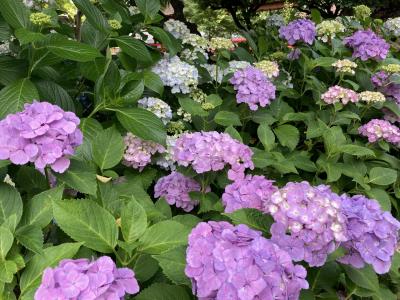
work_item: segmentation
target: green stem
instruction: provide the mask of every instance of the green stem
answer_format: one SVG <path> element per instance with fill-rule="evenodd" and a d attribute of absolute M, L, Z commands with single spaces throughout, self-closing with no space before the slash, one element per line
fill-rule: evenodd
<path fill-rule="evenodd" d="M 312 285 L 311 290 L 314 291 L 316 286 L 316 284 L 320 275 L 321 269 L 319 268 L 316 275 Z"/>
<path fill-rule="evenodd" d="M 119 262 L 123 265 L 124 265 L 124 262 L 118 253 L 114 248 L 113 251 L 113 252 Z"/>

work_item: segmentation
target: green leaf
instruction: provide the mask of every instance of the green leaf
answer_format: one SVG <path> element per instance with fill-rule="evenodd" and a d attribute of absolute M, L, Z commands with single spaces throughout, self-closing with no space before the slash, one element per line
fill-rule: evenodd
<path fill-rule="evenodd" d="M 56 176 L 60 181 L 65 183 L 70 186 L 70 187 L 79 191 L 86 194 L 95 195 L 97 190 L 96 174 L 82 162 L 74 160 L 71 160 L 71 164 L 67 171 L 61 174 L 57 173 Z"/>
<path fill-rule="evenodd" d="M 135 276 L 140 282 L 144 282 L 150 279 L 159 269 L 159 265 L 157 261 L 151 255 L 145 254 L 141 254 L 134 264 L 133 268 L 135 271 Z"/>
<path fill-rule="evenodd" d="M 15 31 L 15 35 L 18 39 L 20 41 L 21 45 L 27 44 L 45 39 L 45 35 L 42 34 L 37 32 L 33 32 L 28 30 L 24 28 L 20 28 Z"/>
<path fill-rule="evenodd" d="M 15 29 L 23 27 L 27 27 L 29 23 L 29 11 L 26 7 L 21 0 L 0 0 L 0 11 L 6 22 L 10 25 Z"/>
<path fill-rule="evenodd" d="M 377 275 L 372 268 L 373 267 L 368 266 L 361 269 L 357 269 L 346 265 L 343 265 L 345 272 L 352 282 L 354 282 L 357 286 L 373 291 L 375 291 L 379 289 L 379 284 Z"/>
<path fill-rule="evenodd" d="M 265 214 L 260 211 L 256 209 L 250 208 L 243 208 L 230 213 L 224 213 L 227 217 L 231 219 L 234 224 L 245 224 L 254 229 L 259 230 L 265 233 L 269 232 L 270 227 L 274 221 L 270 215 Z"/>
<path fill-rule="evenodd" d="M 52 81 L 48 80 L 42 80 L 38 81 L 34 81 L 39 93 L 40 99 L 46 99 L 46 101 L 50 102 L 59 106 L 66 111 L 70 111 L 75 112 L 75 108 L 74 103 L 71 97 L 68 93 L 63 87 Z"/>
<path fill-rule="evenodd" d="M 156 14 L 157 14 L 161 7 L 160 2 L 159 0 L 135 0 L 136 5 L 144 16 L 153 19 Z"/>
<path fill-rule="evenodd" d="M 366 191 L 366 192 L 369 197 L 378 201 L 382 209 L 386 211 L 391 211 L 391 203 L 390 198 L 388 194 L 385 190 L 377 188 L 372 188 L 368 191 Z"/>
<path fill-rule="evenodd" d="M 34 85 L 29 79 L 25 78 L 16 81 L 10 84 L 3 88 L 0 92 L 0 119 L 5 118 L 8 114 L 16 112 L 22 110 L 24 103 L 31 103 L 35 99 L 39 99 L 38 91 Z"/>
<path fill-rule="evenodd" d="M 81 40 L 85 43 L 90 45 L 100 50 L 104 49 L 107 46 L 109 33 L 106 33 L 98 30 L 87 21 L 84 21 L 81 27 Z"/>
<path fill-rule="evenodd" d="M 385 288 L 381 286 L 377 292 L 376 290 L 376 294 L 372 296 L 373 300 L 398 300 L 398 298 L 392 291 L 387 288 Z"/>
<path fill-rule="evenodd" d="M 0 262 L 0 282 L 10 283 L 13 281 L 14 275 L 18 270 L 18 268 L 15 262 L 14 261 L 6 260 Z"/>
<path fill-rule="evenodd" d="M 0 260 L 5 260 L 7 254 L 11 248 L 14 240 L 14 237 L 12 233 L 7 227 L 1 226 L 0 227 Z"/>
<path fill-rule="evenodd" d="M 114 127 L 111 127 L 99 133 L 95 139 L 92 144 L 92 153 L 94 162 L 98 165 L 101 170 L 112 168 L 120 162 L 122 158 L 124 153 L 125 145 L 123 139 L 121 135 Z"/>
<path fill-rule="evenodd" d="M 134 103 L 142 97 L 144 90 L 144 84 L 143 80 L 139 80 L 137 81 L 133 81 L 129 82 L 124 86 L 123 90 L 123 94 L 122 98 L 125 102 L 130 103 Z M 126 89 L 129 92 L 124 93 Z"/>
<path fill-rule="evenodd" d="M 74 240 L 84 243 L 85 246 L 94 250 L 105 253 L 111 253 L 117 244 L 118 234 L 118 228 L 115 219 L 108 211 L 101 207 L 91 200 L 87 199 L 83 200 L 74 200 L 54 201 L 53 206 L 54 216 L 58 226 Z"/>
<path fill-rule="evenodd" d="M 320 13 L 318 9 L 311 9 L 311 17 L 314 22 L 317 23 L 317 24 L 321 22 L 322 18 Z"/>
<path fill-rule="evenodd" d="M 152 60 L 152 58 L 149 51 L 146 47 L 144 43 L 141 41 L 128 36 L 121 36 L 113 39 L 117 42 L 117 44 L 122 50 L 122 51 L 136 60 L 145 64 L 151 64 Z"/>
<path fill-rule="evenodd" d="M 241 142 L 243 142 L 242 138 L 239 132 L 232 126 L 227 126 L 229 127 L 226 127 L 224 132 L 227 133 L 233 138 Z"/>
<path fill-rule="evenodd" d="M 53 267 L 58 264 L 60 260 L 68 258 L 72 258 L 77 252 L 81 246 L 81 243 L 64 243 L 58 246 L 50 247 L 43 250 L 43 255 L 39 254 L 34 255 L 32 259 L 28 262 L 26 267 L 20 279 L 20 283 L 21 295 L 24 295 L 31 291 L 35 289 L 39 286 L 44 269 L 48 267 Z"/>
<path fill-rule="evenodd" d="M 180 49 L 180 46 L 176 39 L 170 34 L 161 28 L 160 27 L 156 27 L 150 26 L 148 29 L 149 33 L 154 36 L 156 40 L 160 41 L 162 45 L 168 49 L 168 52 L 171 57 L 175 56 Z"/>
<path fill-rule="evenodd" d="M 147 228 L 147 217 L 146 212 L 142 206 L 133 199 L 127 203 L 123 209 L 121 213 L 121 229 L 124 240 L 128 243 L 132 243 L 136 241 L 140 237 L 141 237 Z"/>
<path fill-rule="evenodd" d="M 27 61 L 21 59 L 17 59 L 13 57 L 5 56 L 0 56 L 0 83 L 3 85 L 8 85 L 26 76 L 27 75 L 28 67 Z"/>
<path fill-rule="evenodd" d="M 311 61 L 311 69 L 313 69 L 317 67 L 323 67 L 328 68 L 326 67 L 331 67 L 333 63 L 334 63 L 338 60 L 336 58 L 332 57 L 319 57 Z"/>
<path fill-rule="evenodd" d="M 177 247 L 161 254 L 152 256 L 158 261 L 161 268 L 162 268 L 163 272 L 174 284 L 181 285 L 186 285 L 190 287 L 190 282 L 184 271 L 186 266 L 186 247 Z"/>
<path fill-rule="evenodd" d="M 349 145 L 344 145 L 339 148 L 339 149 L 342 153 L 346 153 L 351 155 L 360 157 L 364 156 L 368 156 L 375 157 L 375 156 L 374 152 L 366 147 L 356 145 L 348 144 Z"/>
<path fill-rule="evenodd" d="M 89 23 L 98 30 L 106 33 L 109 32 L 109 25 L 106 18 L 105 18 L 100 10 L 93 4 L 92 4 L 90 0 L 73 0 L 73 1 L 76 6 L 86 17 Z"/>
<path fill-rule="evenodd" d="M 239 117 L 236 113 L 228 111 L 220 111 L 215 115 L 214 120 L 217 124 L 224 126 L 241 126 L 242 124 Z"/>
<path fill-rule="evenodd" d="M 141 245 L 139 250 L 143 253 L 154 254 L 159 254 L 167 251 L 178 246 L 186 245 L 187 241 L 187 237 L 191 229 L 175 221 L 168 220 L 166 221 L 162 221 L 148 228 L 140 239 L 139 241 Z"/>
<path fill-rule="evenodd" d="M 149 71 L 144 71 L 143 74 L 144 85 L 148 88 L 157 93 L 160 95 L 162 95 L 164 90 L 164 86 L 160 76 L 153 72 Z"/>
<path fill-rule="evenodd" d="M 14 231 L 21 218 L 22 214 L 23 208 L 22 200 L 20 195 L 16 189 L 6 184 L 1 183 L 0 186 L 0 226 L 4 225 L 12 231 Z M 14 219 L 10 218 L 15 215 Z"/>
<path fill-rule="evenodd" d="M 387 101 L 384 103 L 384 107 L 388 108 L 389 109 L 394 113 L 396 114 L 396 116 L 400 118 L 400 107 L 394 102 L 396 101 Z"/>
<path fill-rule="evenodd" d="M 199 116 L 204 117 L 208 116 L 208 112 L 203 109 L 200 103 L 197 102 L 192 99 L 188 96 L 180 96 L 182 97 L 178 97 L 178 100 L 180 105 L 183 109 L 184 111 L 189 113 L 194 116 Z"/>
<path fill-rule="evenodd" d="M 370 170 L 369 175 L 369 183 L 372 183 L 378 185 L 387 185 L 391 184 L 395 182 L 397 178 L 397 171 L 393 169 L 380 167 L 375 167 Z"/>
<path fill-rule="evenodd" d="M 325 148 L 328 154 L 328 156 L 333 154 L 336 152 L 340 151 L 341 145 L 345 144 L 346 140 L 346 138 L 343 133 L 342 128 L 339 126 L 334 126 L 323 131 L 323 135 Z"/>
<path fill-rule="evenodd" d="M 15 233 L 16 239 L 26 248 L 36 253 L 43 253 L 43 234 L 41 228 L 37 226 L 32 225 L 29 225 L 18 228 Z"/>
<path fill-rule="evenodd" d="M 48 43 L 47 47 L 52 53 L 62 58 L 80 62 L 85 62 L 94 60 L 96 58 L 101 56 L 99 50 L 89 45 L 81 43 L 71 40 L 55 40 Z"/>
<path fill-rule="evenodd" d="M 128 108 L 126 109 L 112 109 L 117 112 L 117 117 L 119 121 L 125 129 L 137 136 L 145 140 L 151 140 L 156 142 L 162 145 L 165 145 L 166 136 L 166 132 L 164 128 L 162 121 L 152 113 L 144 109 L 138 108 Z"/>
<path fill-rule="evenodd" d="M 138 295 L 133 299 L 138 300 L 190 300 L 192 299 L 189 295 L 184 287 L 171 285 L 164 283 L 155 283 L 141 291 L 139 295 Z"/>
<path fill-rule="evenodd" d="M 261 124 L 258 126 L 257 133 L 258 137 L 261 142 L 263 145 L 265 150 L 268 151 L 272 150 L 275 146 L 275 136 L 271 129 L 269 125 L 265 124 Z"/>
<path fill-rule="evenodd" d="M 274 129 L 274 131 L 279 141 L 282 146 L 287 146 L 290 150 L 294 150 L 296 147 L 299 141 L 300 135 L 298 130 L 295 126 L 285 124 L 278 127 Z"/>

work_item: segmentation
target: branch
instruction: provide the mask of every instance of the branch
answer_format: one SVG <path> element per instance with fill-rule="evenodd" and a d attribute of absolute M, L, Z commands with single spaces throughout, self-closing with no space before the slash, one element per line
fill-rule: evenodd
<path fill-rule="evenodd" d="M 238 28 L 243 30 L 247 30 L 241 23 L 237 16 L 236 12 L 233 8 L 233 7 L 229 6 L 231 7 L 227 7 L 228 12 L 230 13 L 232 17 L 234 22 Z"/>

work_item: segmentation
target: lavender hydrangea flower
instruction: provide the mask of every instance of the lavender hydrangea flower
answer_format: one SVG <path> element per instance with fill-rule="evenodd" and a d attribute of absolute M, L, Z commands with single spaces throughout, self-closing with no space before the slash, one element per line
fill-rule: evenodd
<path fill-rule="evenodd" d="M 373 30 L 367 29 L 369 30 L 359 30 L 351 36 L 344 39 L 344 44 L 349 47 L 353 48 L 353 57 L 358 58 L 364 61 L 369 60 L 367 59 L 381 60 L 385 59 L 388 53 L 390 46 L 387 42 L 372 31 Z"/>
<path fill-rule="evenodd" d="M 62 173 L 68 169 L 70 163 L 69 157 L 74 154 L 75 148 L 81 144 L 83 139 L 82 133 L 78 127 L 80 120 L 74 113 L 64 111 L 59 107 L 46 102 L 34 102 L 31 104 L 25 104 L 24 111 L 9 115 L 4 119 L 0 121 L 0 160 L 8 159 L 13 163 L 19 165 L 23 165 L 33 161 L 37 170 L 43 170 L 48 164 L 54 172 Z"/>
<path fill-rule="evenodd" d="M 266 179 L 264 176 L 254 175 L 247 175 L 244 179 L 240 179 L 225 187 L 225 190 L 222 196 L 222 201 L 225 206 L 225 212 L 230 213 L 236 210 L 243 208 L 253 208 L 257 209 L 262 210 L 264 206 L 264 203 L 269 201 L 272 194 L 279 189 L 273 185 L 274 181 Z"/>
<path fill-rule="evenodd" d="M 315 39 L 317 33 L 315 24 L 311 21 L 306 19 L 299 19 L 289 23 L 288 25 L 282 26 L 279 30 L 279 37 L 285 39 L 289 45 L 293 45 L 299 42 L 303 42 L 312 45 Z"/>
<path fill-rule="evenodd" d="M 341 206 L 341 200 L 339 196 L 332 192 L 328 186 L 322 185 L 314 187 L 307 182 L 296 183 L 291 182 L 271 196 L 271 201 L 266 203 L 264 210 L 272 215 L 276 222 L 271 227 L 272 241 L 288 252 L 294 261 L 299 261 L 304 260 L 311 266 L 322 266 L 326 261 L 328 254 L 332 253 L 337 247 L 339 243 L 347 240 L 345 219 L 340 210 Z M 287 229 L 291 234 L 286 234 Z"/>
<path fill-rule="evenodd" d="M 153 113 L 159 118 L 160 118 L 164 125 L 168 124 L 171 121 L 172 117 L 172 112 L 171 108 L 167 103 L 160 99 L 152 97 L 146 97 L 139 100 L 138 101 L 138 107 L 139 107 L 143 108 Z"/>
<path fill-rule="evenodd" d="M 244 178 L 244 172 L 246 168 L 254 169 L 254 165 L 251 159 L 253 154 L 250 148 L 234 139 L 225 133 L 214 132 L 199 132 L 182 134 L 176 143 L 174 151 L 174 158 L 179 165 L 186 167 L 190 165 L 198 174 L 210 171 L 218 171 L 224 169 L 225 165 L 229 165 L 228 178 L 234 180 Z"/>
<path fill-rule="evenodd" d="M 376 88 L 382 93 L 388 97 L 392 98 L 400 107 L 400 84 L 397 84 L 390 81 L 390 74 L 384 71 L 380 71 L 371 76 L 371 81 Z"/>
<path fill-rule="evenodd" d="M 257 110 L 259 104 L 262 108 L 270 104 L 271 100 L 275 99 L 275 93 L 276 89 L 274 85 L 270 82 L 264 73 L 260 70 L 256 68 L 252 67 L 248 67 L 245 69 L 236 71 L 230 81 L 234 86 L 234 88 L 237 92 L 236 98 L 238 103 L 247 103 L 251 110 Z"/>
<path fill-rule="evenodd" d="M 339 102 L 340 102 L 345 105 L 346 104 L 350 102 L 354 103 L 358 102 L 359 98 L 358 94 L 352 90 L 350 89 L 344 88 L 336 85 L 329 88 L 328 91 L 321 95 L 322 100 L 326 103 L 329 104 L 333 104 Z"/>
<path fill-rule="evenodd" d="M 125 294 L 135 294 L 139 292 L 139 286 L 134 273 L 131 269 L 125 268 L 118 268 L 109 256 L 103 256 L 94 261 L 86 259 L 75 259 L 77 260 L 68 259 L 62 260 L 56 268 L 48 268 L 44 271 L 41 284 L 35 294 L 34 300 L 64 299 L 107 300 L 112 299 L 124 299 Z"/>
<path fill-rule="evenodd" d="M 400 146 L 400 129 L 396 126 L 385 120 L 373 119 L 365 124 L 358 128 L 360 135 L 367 137 L 369 142 L 372 143 L 376 142 L 380 140 L 384 140 L 395 145 Z"/>
<path fill-rule="evenodd" d="M 199 299 L 204 300 L 218 299 L 222 300 L 235 299 L 299 299 L 300 289 L 308 289 L 308 283 L 305 279 L 306 275 L 306 269 L 299 265 L 294 265 L 288 253 L 269 240 L 262 237 L 261 232 L 250 229 L 245 225 L 234 226 L 226 222 L 202 222 L 195 227 L 189 236 L 189 245 L 187 250 L 185 274 L 192 279 L 193 292 Z"/>
<path fill-rule="evenodd" d="M 198 203 L 198 201 L 190 199 L 189 192 L 197 191 L 201 191 L 201 187 L 199 183 L 193 179 L 185 176 L 178 172 L 172 172 L 172 173 L 159 179 L 156 184 L 154 188 L 154 198 L 164 197 L 168 204 L 172 205 L 176 205 L 176 207 L 181 208 L 187 212 L 191 211 Z M 211 190 L 208 187 L 206 191 L 207 192 Z"/>
<path fill-rule="evenodd" d="M 129 132 L 124 138 L 125 147 L 126 145 L 125 152 L 123 157 L 124 159 L 123 164 L 139 170 L 140 172 L 147 165 L 151 162 L 152 156 L 158 153 L 162 153 L 166 150 L 163 146 L 152 141 L 145 141 Z"/>
<path fill-rule="evenodd" d="M 361 195 L 352 196 L 342 195 L 342 211 L 346 218 L 348 233 L 350 240 L 341 245 L 349 252 L 344 256 L 337 260 L 344 264 L 349 264 L 356 268 L 362 268 L 366 263 L 371 265 L 378 274 L 388 273 L 391 265 L 391 259 L 395 252 L 399 239 L 400 222 L 395 219 L 389 212 L 382 211 L 379 204 L 375 200 L 371 200 Z"/>
<path fill-rule="evenodd" d="M 291 50 L 287 55 L 287 59 L 291 61 L 293 61 L 299 59 L 300 56 L 302 52 L 301 51 L 299 48 L 295 48 Z"/>

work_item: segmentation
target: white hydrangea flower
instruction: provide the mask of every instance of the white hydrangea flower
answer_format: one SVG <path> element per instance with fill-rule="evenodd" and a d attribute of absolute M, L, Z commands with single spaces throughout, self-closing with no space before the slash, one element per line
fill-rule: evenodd
<path fill-rule="evenodd" d="M 327 21 L 323 21 L 317 25 L 317 31 L 318 39 L 322 40 L 324 42 L 328 42 L 328 41 L 336 36 L 336 34 L 340 33 L 345 31 L 345 28 L 343 24 L 338 21 L 334 20 L 325 20 Z"/>
<path fill-rule="evenodd" d="M 338 60 L 334 63 L 331 65 L 336 68 L 336 72 L 344 74 L 347 74 L 354 75 L 355 73 L 354 69 L 357 68 L 358 65 L 354 62 L 347 59 L 342 59 L 344 60 Z"/>
<path fill-rule="evenodd" d="M 180 60 L 178 56 L 171 57 L 166 57 L 158 62 L 152 69 L 153 72 L 159 75 L 165 86 L 168 86 L 172 88 L 171 93 L 181 93 L 185 94 L 190 93 L 191 90 L 197 87 L 198 81 L 198 71 L 196 67 Z"/>
<path fill-rule="evenodd" d="M 203 55 L 207 60 L 209 58 L 208 54 L 204 50 L 200 48 L 196 48 L 192 49 L 186 48 L 180 53 L 180 57 L 185 60 L 191 62 L 189 61 L 193 61 L 199 59 L 199 54 Z"/>
<path fill-rule="evenodd" d="M 182 119 L 182 120 L 187 122 L 190 123 L 192 122 L 191 114 L 187 112 L 181 107 L 177 110 L 177 115 L 183 118 Z"/>
<path fill-rule="evenodd" d="M 220 37 L 214 37 L 213 39 L 212 37 L 209 43 L 209 49 L 213 51 L 221 49 L 226 49 L 228 50 L 234 48 L 234 45 L 231 39 L 224 38 Z"/>
<path fill-rule="evenodd" d="M 179 39 L 183 39 L 190 34 L 190 29 L 189 31 L 188 27 L 182 22 L 174 19 L 170 19 L 164 23 L 164 29 L 170 33 L 176 38 Z"/>
<path fill-rule="evenodd" d="M 218 66 L 215 64 L 202 64 L 204 65 L 200 65 L 207 70 L 211 77 L 213 81 L 215 81 L 219 83 L 221 83 L 224 75 L 224 70 L 223 70 Z"/>
<path fill-rule="evenodd" d="M 276 62 L 267 60 L 263 60 L 254 64 L 256 68 L 260 69 L 269 79 L 280 76 L 279 75 L 279 66 Z"/>
<path fill-rule="evenodd" d="M 172 118 L 172 112 L 171 108 L 167 103 L 160 99 L 153 97 L 146 97 L 139 100 L 138 101 L 138 106 L 147 110 L 153 113 L 166 125 Z"/>
<path fill-rule="evenodd" d="M 8 54 L 12 51 L 10 49 L 10 45 L 9 41 L 6 41 L 1 44 L 0 45 L 0 55 L 7 54 Z"/>
<path fill-rule="evenodd" d="M 391 18 L 384 22 L 383 26 L 389 33 L 395 37 L 399 37 L 400 35 L 400 17 L 395 17 L 397 18 Z"/>
<path fill-rule="evenodd" d="M 127 9 L 129 9 L 129 12 L 131 16 L 138 14 L 140 14 L 140 11 L 138 7 L 136 6 L 131 6 Z"/>
<path fill-rule="evenodd" d="M 385 96 L 381 93 L 379 92 L 366 91 L 359 93 L 360 102 L 361 101 L 363 101 L 368 103 L 375 102 L 385 102 L 386 100 Z"/>
<path fill-rule="evenodd" d="M 233 60 L 229 62 L 229 66 L 228 68 L 224 70 L 224 75 L 226 75 L 230 73 L 233 73 L 239 70 L 244 69 L 252 65 L 250 63 L 246 61 L 241 61 Z"/>
<path fill-rule="evenodd" d="M 174 159 L 174 149 L 176 142 L 180 135 L 174 135 L 170 136 L 168 135 L 166 139 L 166 147 L 167 145 L 165 152 L 161 155 L 155 160 L 155 164 L 166 170 L 170 170 L 172 171 L 176 170 L 176 162 Z"/>

